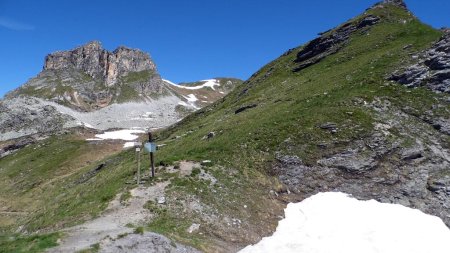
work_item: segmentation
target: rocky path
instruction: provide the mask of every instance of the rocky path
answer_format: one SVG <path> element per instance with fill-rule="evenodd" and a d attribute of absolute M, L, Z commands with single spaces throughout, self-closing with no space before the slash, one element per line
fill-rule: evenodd
<path fill-rule="evenodd" d="M 141 186 L 130 191 L 132 197 L 125 203 L 121 203 L 119 195 L 111 202 L 103 214 L 99 217 L 86 223 L 63 230 L 66 235 L 57 247 L 51 249 L 47 252 L 74 252 L 88 248 L 97 243 L 101 243 L 106 238 L 116 238 L 121 235 L 133 233 L 133 228 L 128 227 L 127 224 L 137 224 L 140 222 L 147 221 L 152 218 L 152 214 L 148 210 L 144 208 L 145 203 L 150 200 L 154 200 L 164 196 L 164 190 L 169 182 L 161 182 L 149 187 L 145 187 Z"/>
<path fill-rule="evenodd" d="M 120 201 L 121 194 L 117 195 L 100 217 L 80 225 L 68 228 L 62 231 L 65 235 L 58 246 L 47 251 L 51 253 L 57 253 L 76 252 L 87 249 L 96 244 L 100 246 L 99 252 L 117 253 L 118 252 L 156 252 L 193 253 L 198 251 L 192 248 L 173 242 L 169 239 L 161 235 L 148 232 L 141 234 L 135 234 L 131 225 L 140 225 L 148 223 L 153 217 L 153 214 L 143 206 L 149 201 L 157 201 L 165 198 L 165 189 L 169 184 L 170 181 L 159 182 L 149 187 L 143 186 L 136 187 L 130 191 L 131 197 L 125 201 Z M 181 161 L 177 170 L 172 166 L 166 169 L 175 172 L 180 172 L 180 176 L 186 176 L 191 174 L 193 168 L 200 164 L 187 161 Z"/>

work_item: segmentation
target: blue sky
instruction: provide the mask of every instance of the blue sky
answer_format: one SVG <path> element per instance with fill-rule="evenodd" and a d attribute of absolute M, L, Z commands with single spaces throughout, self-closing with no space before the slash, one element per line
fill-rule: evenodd
<path fill-rule="evenodd" d="M 22 84 L 41 71 L 45 54 L 59 50 L 68 50 L 92 40 L 100 40 L 106 49 L 113 50 L 120 45 L 139 48 L 151 54 L 163 78 L 176 82 L 191 81 L 226 76 L 246 79 L 261 67 L 287 50 L 304 43 L 316 37 L 317 33 L 333 27 L 361 13 L 378 0 L 323 0 L 319 1 L 293 0 L 139 0 L 132 1 L 96 0 L 64 1 L 60 0 L 35 1 L 25 0 L 0 0 L 0 67 L 0 96 Z M 409 7 L 421 20 L 437 28 L 450 25 L 450 0 L 405 0 Z"/>

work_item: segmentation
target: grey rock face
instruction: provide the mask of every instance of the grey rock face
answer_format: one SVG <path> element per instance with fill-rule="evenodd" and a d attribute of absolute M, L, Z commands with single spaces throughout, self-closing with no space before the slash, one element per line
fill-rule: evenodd
<path fill-rule="evenodd" d="M 62 51 L 47 55 L 45 59 L 44 70 L 57 70 L 74 68 L 82 71 L 95 79 L 100 78 L 109 86 L 116 84 L 119 77 L 124 76 L 131 72 L 138 72 L 147 70 L 152 71 L 156 71 L 156 67 L 148 54 L 136 49 L 131 49 L 123 46 L 118 48 L 114 51 L 110 52 L 102 48 L 100 42 L 94 41 L 87 44 L 69 51 Z"/>
<path fill-rule="evenodd" d="M 44 106 L 37 100 L 33 98 L 24 98 L 19 100 L 10 100 L 0 101 L 0 141 L 37 133 L 45 133 L 58 131 L 63 129 L 66 122 L 75 120 L 70 116 L 59 113 L 53 106 Z"/>
<path fill-rule="evenodd" d="M 146 253 L 150 252 L 157 253 L 198 253 L 199 251 L 193 248 L 177 243 L 175 243 L 163 236 L 158 234 L 146 232 L 142 235 L 136 234 L 131 234 L 113 241 L 102 242 L 101 248 L 99 252 L 108 253 L 132 252 L 141 253 Z"/>
<path fill-rule="evenodd" d="M 376 133 L 370 138 L 364 141 L 358 141 L 353 144 L 353 147 L 348 148 L 347 151 L 333 155 L 333 156 L 321 159 L 317 163 L 322 166 L 330 167 L 353 173 L 362 173 L 374 169 L 379 163 L 378 158 L 382 157 L 390 152 L 397 147 L 398 143 L 391 143 L 387 142 L 383 135 L 379 133 Z"/>
<path fill-rule="evenodd" d="M 379 22 L 379 18 L 375 16 L 369 15 L 358 22 L 350 22 L 346 23 L 331 33 L 332 34 L 323 33 L 322 36 L 308 43 L 297 55 L 295 62 L 300 64 L 294 69 L 294 72 L 299 71 L 312 65 L 320 61 L 327 56 L 335 53 L 344 46 L 346 41 L 350 38 L 351 35 L 357 31 L 368 28 Z"/>
<path fill-rule="evenodd" d="M 135 101 L 142 101 L 146 98 L 165 95 L 165 89 L 161 78 L 157 71 L 156 67 L 148 54 L 139 50 L 125 47 L 120 47 L 112 52 L 103 49 L 99 42 L 94 41 L 69 51 L 62 51 L 49 54 L 45 59 L 43 71 L 19 88 L 7 94 L 6 98 L 14 98 L 21 95 L 32 96 L 50 100 L 81 111 L 90 111 L 97 110 L 111 104 Z"/>
<path fill-rule="evenodd" d="M 419 56 L 421 60 L 416 64 L 409 67 L 402 71 L 397 71 L 389 78 L 408 87 L 415 87 L 424 86 L 436 92 L 441 92 L 450 93 L 450 33 L 446 33 L 438 42 Z"/>

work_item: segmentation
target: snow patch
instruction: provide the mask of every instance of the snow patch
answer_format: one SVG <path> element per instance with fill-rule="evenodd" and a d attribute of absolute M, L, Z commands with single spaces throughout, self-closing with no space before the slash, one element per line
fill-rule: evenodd
<path fill-rule="evenodd" d="M 134 129 L 135 130 L 120 130 L 116 131 L 104 132 L 103 134 L 99 134 L 95 135 L 97 141 L 98 139 L 105 140 L 110 139 L 115 140 L 119 140 L 132 141 L 138 138 L 139 136 L 135 134 L 143 133 L 146 132 L 142 130 L 138 130 Z M 92 139 L 87 139 L 90 140 L 94 140 Z"/>
<path fill-rule="evenodd" d="M 178 102 L 178 106 L 179 105 L 187 107 L 190 107 L 197 110 L 198 109 L 200 108 L 198 107 L 192 102 L 189 103 L 189 104 L 183 101 L 179 101 L 181 102 Z"/>
<path fill-rule="evenodd" d="M 279 222 L 276 232 L 272 236 L 263 238 L 259 243 L 247 247 L 239 252 L 243 253 L 266 252 L 281 252 L 288 253 L 292 252 L 325 253 L 331 252 L 340 253 L 386 253 L 390 252 L 403 253 L 450 252 L 450 231 L 440 218 L 401 205 L 380 203 L 374 200 L 362 201 L 353 198 L 346 194 L 337 192 L 328 192 L 315 195 L 298 203 L 290 203 L 285 210 L 285 218 Z"/>
<path fill-rule="evenodd" d="M 163 81 L 168 83 L 169 84 L 176 86 L 178 86 L 178 85 L 166 79 L 162 79 Z"/>
<path fill-rule="evenodd" d="M 123 147 L 124 149 L 134 147 L 135 146 L 135 142 L 126 142 Z"/>
<path fill-rule="evenodd" d="M 181 101 L 177 104 L 179 105 L 187 107 L 189 107 L 189 104 L 185 103 L 187 102 Z"/>
<path fill-rule="evenodd" d="M 211 89 L 215 90 L 214 86 L 220 86 L 220 84 L 219 80 L 213 79 L 209 79 L 207 80 L 202 80 L 200 81 L 205 83 L 204 84 L 196 86 L 189 86 L 177 85 L 173 83 L 169 82 L 168 83 L 176 86 L 176 87 L 190 90 L 194 90 L 201 89 L 206 87 L 210 87 Z"/>
<path fill-rule="evenodd" d="M 190 94 L 187 96 L 182 96 L 184 97 L 190 102 L 194 102 L 198 100 L 196 96 L 194 94 Z"/>

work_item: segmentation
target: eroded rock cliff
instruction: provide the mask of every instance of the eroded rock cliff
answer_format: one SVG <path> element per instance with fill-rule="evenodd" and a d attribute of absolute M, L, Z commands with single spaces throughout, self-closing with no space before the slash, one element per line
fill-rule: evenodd
<path fill-rule="evenodd" d="M 52 53 L 46 56 L 43 71 L 16 90 L 8 94 L 7 98 L 16 97 L 22 95 L 32 96 L 50 100 L 73 108 L 82 111 L 91 111 L 99 109 L 114 103 L 118 103 L 143 100 L 147 98 L 163 95 L 164 91 L 162 79 L 158 73 L 156 66 L 148 54 L 140 50 L 121 46 L 112 52 L 104 49 L 99 41 L 93 41 L 72 50 Z"/>

